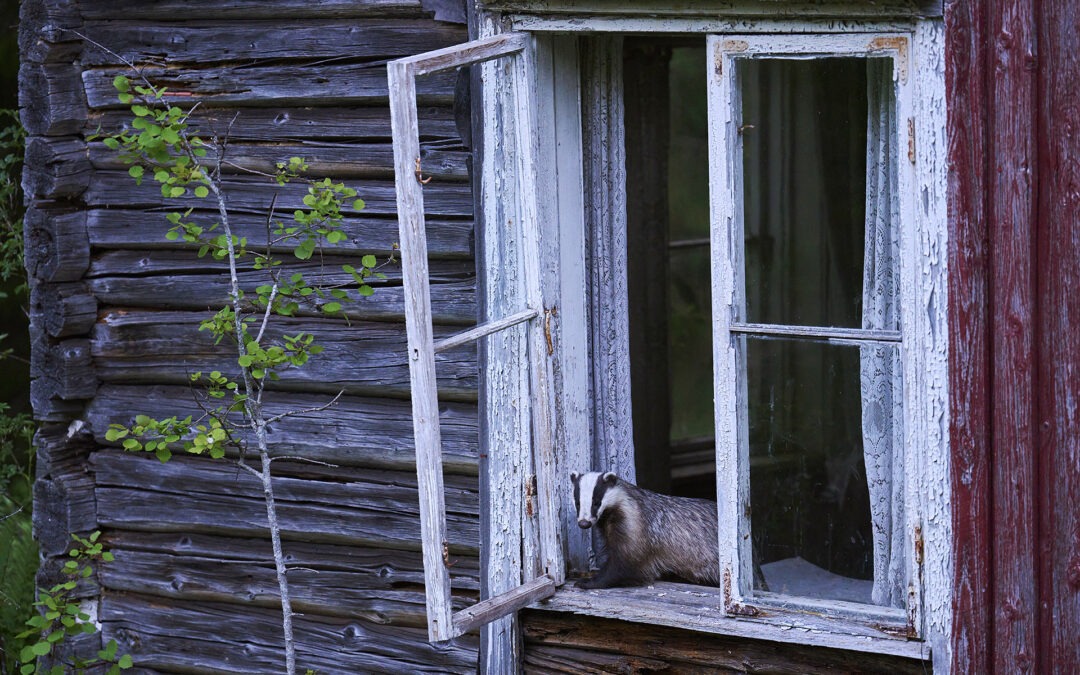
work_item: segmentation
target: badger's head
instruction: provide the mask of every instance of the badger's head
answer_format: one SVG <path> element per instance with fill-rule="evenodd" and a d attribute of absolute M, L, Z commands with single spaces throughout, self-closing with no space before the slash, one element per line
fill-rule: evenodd
<path fill-rule="evenodd" d="M 570 476 L 574 487 L 573 492 L 579 527 L 587 529 L 593 526 L 602 516 L 607 508 L 617 501 L 616 495 L 617 491 L 612 489 L 618 484 L 619 478 L 612 472 L 601 473 L 597 472 L 590 472 L 583 474 L 572 472 Z"/>

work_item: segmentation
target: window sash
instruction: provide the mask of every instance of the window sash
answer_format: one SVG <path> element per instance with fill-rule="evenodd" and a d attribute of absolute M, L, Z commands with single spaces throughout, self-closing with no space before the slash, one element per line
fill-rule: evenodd
<path fill-rule="evenodd" d="M 545 342 L 535 173 L 533 121 L 531 41 L 526 33 L 507 33 L 391 62 L 388 73 L 403 276 L 418 481 L 429 641 L 446 641 L 550 595 L 562 580 L 563 565 L 552 467 L 554 454 L 547 359 L 542 357 Z M 517 263 L 524 283 L 516 301 L 527 307 L 436 345 L 433 339 L 415 81 L 415 77 L 498 59 L 511 59 L 512 106 L 506 113 L 513 118 L 517 181 L 502 198 L 513 203 L 515 229 L 519 231 L 521 254 Z M 527 498 L 538 502 L 538 541 L 528 565 L 517 560 L 517 578 L 528 577 L 527 581 L 455 614 L 452 610 L 439 420 L 439 408 L 435 364 L 435 351 L 515 327 L 524 321 L 530 322 L 525 342 L 529 353 L 518 356 L 529 368 L 521 394 L 532 419 L 512 445 L 510 463 L 535 465 L 535 486 L 527 479 L 512 500 L 519 505 Z"/>
<path fill-rule="evenodd" d="M 921 593 L 914 561 L 906 571 L 908 593 L 906 610 L 844 602 L 798 598 L 753 590 L 752 543 L 750 535 L 749 452 L 745 363 L 737 346 L 737 336 L 767 335 L 825 340 L 842 344 L 900 343 L 906 391 L 909 366 L 902 330 L 896 331 L 748 323 L 739 320 L 744 306 L 744 274 L 742 206 L 743 195 L 741 138 L 738 130 L 742 104 L 736 73 L 736 60 L 768 57 L 811 59 L 832 56 L 890 56 L 897 93 L 898 130 L 909 126 L 901 122 L 910 119 L 911 94 L 908 79 L 909 36 L 891 33 L 848 33 L 844 34 L 764 35 L 709 35 L 706 47 L 710 55 L 709 94 L 710 165 L 713 270 L 713 315 L 716 451 L 721 575 L 726 611 L 732 615 L 755 614 L 758 606 L 804 609 L 829 607 L 838 614 L 860 618 L 876 615 L 889 622 L 904 621 L 908 635 L 917 635 L 921 626 Z M 898 158 L 893 169 L 899 174 L 900 210 L 898 226 L 902 233 L 914 229 L 910 194 L 913 183 L 912 166 Z M 908 499 L 902 536 L 912 551 L 918 517 L 915 499 Z M 905 429 L 914 409 L 904 400 Z M 904 453 L 908 477 L 913 469 L 912 453 Z M 905 278 L 908 254 L 902 251 L 900 275 Z M 913 311 L 901 300 L 901 327 L 908 323 L 902 314 Z M 910 496 L 915 480 L 906 480 L 905 489 Z M 908 144 L 896 141 L 901 149 Z"/>

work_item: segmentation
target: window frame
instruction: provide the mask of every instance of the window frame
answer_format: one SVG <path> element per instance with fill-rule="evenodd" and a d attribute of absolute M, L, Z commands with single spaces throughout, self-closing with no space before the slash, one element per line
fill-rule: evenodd
<path fill-rule="evenodd" d="M 905 133 L 914 123 L 909 57 L 912 35 L 893 32 L 848 32 L 841 34 L 812 33 L 795 35 L 709 34 L 706 51 L 713 68 L 708 72 L 713 283 L 713 346 L 717 481 L 720 558 L 727 612 L 735 615 L 782 609 L 820 611 L 862 622 L 873 622 L 914 639 L 922 635 L 922 602 L 914 530 L 922 520 L 914 493 L 916 463 L 912 453 L 904 453 L 905 499 L 904 522 L 901 534 L 906 552 L 905 584 L 907 588 L 904 608 L 892 608 L 835 600 L 813 599 L 753 589 L 747 386 L 745 353 L 735 345 L 740 336 L 765 335 L 820 338 L 834 344 L 858 344 L 863 341 L 895 338 L 897 331 L 755 324 L 740 316 L 745 313 L 743 235 L 743 200 L 741 106 L 737 61 L 758 58 L 810 59 L 836 57 L 886 57 L 891 59 L 896 103 L 896 149 L 907 146 Z M 900 318 L 899 347 L 904 383 L 915 377 L 912 328 L 915 321 L 911 256 L 916 224 L 913 201 L 914 155 L 897 151 L 892 168 L 897 177 L 898 201 L 899 267 L 901 297 L 897 298 Z M 905 386 L 902 409 L 906 445 L 911 445 L 918 402 L 910 399 L 914 389 Z"/>
<path fill-rule="evenodd" d="M 535 87 L 536 116 L 531 132 L 540 169 L 535 175 L 543 260 L 541 279 L 546 335 L 552 339 L 554 449 L 545 468 L 555 475 L 555 503 L 537 504 L 529 488 L 535 469 L 531 451 L 515 452 L 522 471 L 504 473 L 482 460 L 481 481 L 490 506 L 510 513 L 498 523 L 517 521 L 523 552 L 517 567 L 484 571 L 487 595 L 527 578 L 537 570 L 536 512 L 556 517 L 566 542 L 566 568 L 587 569 L 590 546 L 572 525 L 569 482 L 562 479 L 569 470 L 605 466 L 633 479 L 633 452 L 594 447 L 589 436 L 597 414 L 589 401 L 591 382 L 584 374 L 591 366 L 584 325 L 588 310 L 582 275 L 560 273 L 560 267 L 581 271 L 588 246 L 589 198 L 582 185 L 588 171 L 601 171 L 611 192 L 596 218 L 618 216 L 620 193 L 626 198 L 621 170 L 592 155 L 594 141 L 617 155 L 619 138 L 582 139 L 580 129 L 593 115 L 616 112 L 622 87 L 611 71 L 599 79 L 599 105 L 583 111 L 579 71 L 606 66 L 602 56 L 591 65 L 577 52 L 576 37 L 583 33 L 612 35 L 606 65 L 615 68 L 619 32 L 706 33 L 737 28 L 739 33 L 901 33 L 909 37 L 914 99 L 908 143 L 915 160 L 915 186 L 922 197 L 916 208 L 914 229 L 902 245 L 916 251 L 915 319 L 904 324 L 914 335 L 916 379 L 912 382 L 905 366 L 905 387 L 918 403 L 907 437 L 918 437 L 914 453 L 917 479 L 911 490 L 928 520 L 915 526 L 913 542 L 921 560 L 924 544 L 930 555 L 918 571 L 927 611 L 911 623 L 926 626 L 922 641 L 909 641 L 909 632 L 835 612 L 808 612 L 793 606 L 769 607 L 767 611 L 731 602 L 723 589 L 660 582 L 645 588 L 584 592 L 566 585 L 549 598 L 531 605 L 534 609 L 573 612 L 743 637 L 922 658 L 946 653 L 951 594 L 951 532 L 948 518 L 947 349 L 945 243 L 944 87 L 941 21 L 938 14 L 927 20 L 914 14 L 881 20 L 839 21 L 826 19 L 740 20 L 698 16 L 621 18 L 610 15 L 582 18 L 532 13 L 480 14 L 477 23 L 481 39 L 520 29 L 530 35 L 529 51 L 537 68 L 527 76 Z M 498 227 L 509 213 L 495 194 L 507 179 L 518 180 L 514 169 L 499 164 L 501 139 L 516 122 L 504 114 L 512 98 L 505 74 L 487 62 L 472 97 L 480 118 L 478 249 L 481 271 L 500 263 L 514 246 L 513 236 Z M 528 394 L 514 368 L 493 371 L 490 366 L 514 360 L 512 344 L 482 345 L 481 456 L 489 455 L 506 433 L 492 426 L 498 404 L 484 390 L 499 392 L 502 398 Z M 515 620 L 507 616 L 508 625 L 498 630 L 486 629 L 482 663 L 491 668 L 505 654 L 519 654 Z M 487 513 L 482 511 L 482 547 L 505 545 Z M 498 307 L 486 282 L 480 292 L 486 318 Z"/>

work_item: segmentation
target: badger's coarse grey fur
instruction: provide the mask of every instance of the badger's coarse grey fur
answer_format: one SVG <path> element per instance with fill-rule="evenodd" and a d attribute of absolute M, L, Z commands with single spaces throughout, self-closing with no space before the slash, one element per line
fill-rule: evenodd
<path fill-rule="evenodd" d="M 663 495 L 642 488 L 618 478 L 614 473 L 591 472 L 579 475 L 571 472 L 579 527 L 585 529 L 598 525 L 608 557 L 595 577 L 578 581 L 577 586 L 583 588 L 602 588 L 643 585 L 663 576 L 671 575 L 693 583 L 719 586 L 717 504 L 712 501 Z"/>

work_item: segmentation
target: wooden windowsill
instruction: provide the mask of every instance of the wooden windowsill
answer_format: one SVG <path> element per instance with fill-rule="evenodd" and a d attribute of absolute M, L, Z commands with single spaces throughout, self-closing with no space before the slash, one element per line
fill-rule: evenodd
<path fill-rule="evenodd" d="M 902 635 L 903 626 L 895 623 L 857 620 L 829 612 L 756 605 L 756 616 L 728 616 L 725 611 L 722 592 L 717 588 L 665 582 L 657 582 L 647 587 L 582 590 L 567 582 L 552 597 L 529 606 L 534 609 L 603 617 L 648 624 L 657 624 L 701 632 L 780 642 L 884 654 L 925 660 L 930 658 L 930 646 L 922 641 L 908 639 Z"/>

